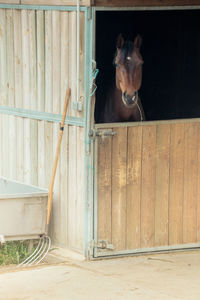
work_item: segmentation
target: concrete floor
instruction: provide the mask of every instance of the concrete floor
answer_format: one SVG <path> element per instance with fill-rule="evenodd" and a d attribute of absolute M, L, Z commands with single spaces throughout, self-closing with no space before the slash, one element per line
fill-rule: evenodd
<path fill-rule="evenodd" d="M 0 269 L 0 299 L 5 300 L 9 299 L 16 300 L 40 299 L 71 300 L 117 300 L 121 299 L 126 300 L 176 300 L 180 299 L 191 300 L 200 300 L 200 251 L 190 252 L 189 251 L 169 254 L 158 254 L 134 257 L 87 262 L 63 259 L 63 261 L 58 263 L 46 263 L 43 265 L 21 269 L 14 267 L 5 267 Z"/>

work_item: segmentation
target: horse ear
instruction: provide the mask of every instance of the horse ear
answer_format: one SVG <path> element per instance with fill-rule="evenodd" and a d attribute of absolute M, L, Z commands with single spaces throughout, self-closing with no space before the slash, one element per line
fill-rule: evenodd
<path fill-rule="evenodd" d="M 120 33 L 117 39 L 117 48 L 119 49 L 123 48 L 124 43 L 124 39 L 121 33 Z"/>
<path fill-rule="evenodd" d="M 135 39 L 134 40 L 134 47 L 138 48 L 139 50 L 142 44 L 142 39 L 140 35 L 137 35 Z"/>

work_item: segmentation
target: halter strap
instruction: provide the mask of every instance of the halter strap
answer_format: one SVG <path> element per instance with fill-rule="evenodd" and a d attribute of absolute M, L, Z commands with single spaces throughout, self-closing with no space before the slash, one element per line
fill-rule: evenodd
<path fill-rule="evenodd" d="M 141 109 L 138 103 L 139 96 L 138 95 L 138 91 L 135 92 L 136 96 L 135 94 L 132 98 L 133 101 L 135 96 L 136 98 L 136 99 L 133 104 L 127 105 L 127 102 L 126 104 L 125 99 L 123 93 L 122 94 L 122 100 L 125 105 L 129 108 L 131 108 L 136 105 L 139 111 L 140 115 L 140 119 L 142 119 L 139 121 L 143 121 L 144 120 L 143 117 Z"/>

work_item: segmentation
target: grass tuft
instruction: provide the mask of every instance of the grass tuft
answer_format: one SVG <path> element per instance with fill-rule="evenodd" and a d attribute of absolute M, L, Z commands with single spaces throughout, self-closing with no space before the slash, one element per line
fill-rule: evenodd
<path fill-rule="evenodd" d="M 8 241 L 4 244 L 0 245 L 0 265 L 18 264 L 28 257 L 33 250 L 29 251 L 29 241 L 25 240 L 27 241 Z"/>

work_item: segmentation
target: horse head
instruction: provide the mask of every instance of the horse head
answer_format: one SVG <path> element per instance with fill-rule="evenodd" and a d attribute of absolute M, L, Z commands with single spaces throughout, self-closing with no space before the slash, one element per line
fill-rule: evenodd
<path fill-rule="evenodd" d="M 117 49 L 114 61 L 116 68 L 116 86 L 122 93 L 122 100 L 126 107 L 131 107 L 137 102 L 138 98 L 138 90 L 140 89 L 142 81 L 142 67 L 143 61 L 142 57 L 140 53 L 140 49 L 142 41 L 141 37 L 138 34 L 132 43 L 132 41 L 124 41 L 123 35 L 119 34 L 117 41 Z"/>

